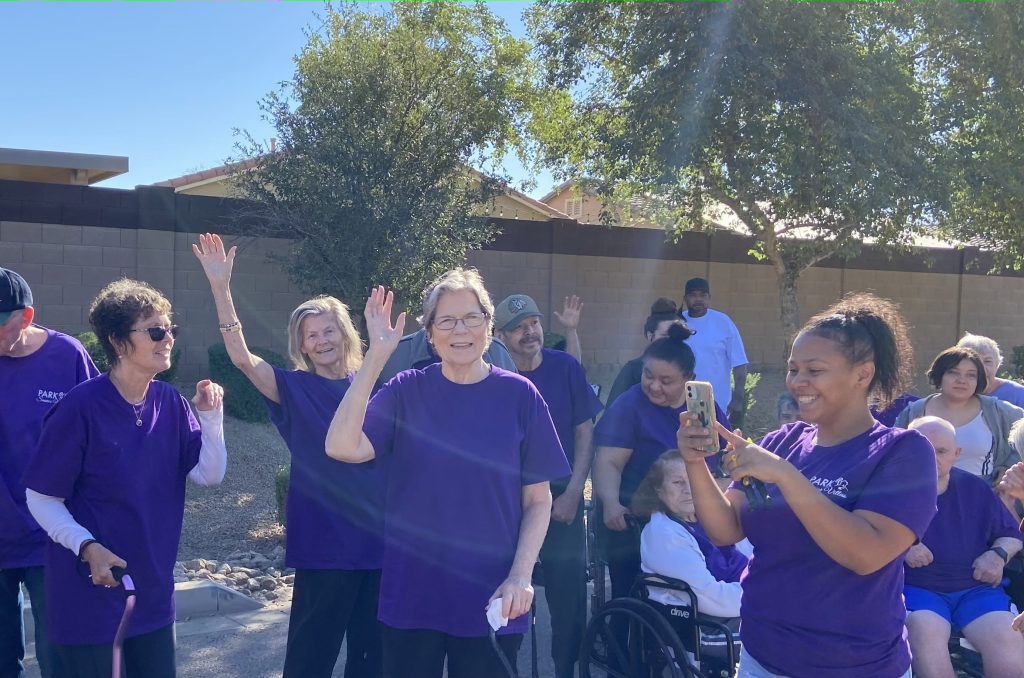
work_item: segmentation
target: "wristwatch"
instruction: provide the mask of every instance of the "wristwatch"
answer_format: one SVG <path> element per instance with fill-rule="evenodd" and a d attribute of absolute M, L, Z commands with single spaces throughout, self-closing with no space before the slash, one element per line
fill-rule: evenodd
<path fill-rule="evenodd" d="M 998 546 L 992 546 L 989 550 L 1000 556 L 1005 565 L 1008 561 L 1009 557 L 1007 552 L 1002 548 Z"/>

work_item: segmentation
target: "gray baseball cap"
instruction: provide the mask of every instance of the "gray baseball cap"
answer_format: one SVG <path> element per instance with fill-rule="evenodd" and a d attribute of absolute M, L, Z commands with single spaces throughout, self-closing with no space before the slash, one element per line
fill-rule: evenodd
<path fill-rule="evenodd" d="M 535 316 L 543 316 L 534 300 L 526 295 L 516 294 L 508 297 L 498 304 L 495 310 L 495 329 L 499 331 L 507 331 L 515 327 L 527 318 Z"/>

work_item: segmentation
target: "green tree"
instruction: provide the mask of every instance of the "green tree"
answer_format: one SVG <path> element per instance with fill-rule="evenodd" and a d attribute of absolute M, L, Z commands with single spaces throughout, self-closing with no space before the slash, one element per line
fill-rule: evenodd
<path fill-rule="evenodd" d="M 502 189 L 497 182 L 469 168 L 484 166 L 518 144 L 530 89 L 529 44 L 511 37 L 503 23 L 480 4 L 397 3 L 381 11 L 364 10 L 351 3 L 327 10 L 322 28 L 310 35 L 307 45 L 297 57 L 294 78 L 262 101 L 263 116 L 275 126 L 279 145 L 274 153 L 248 135 L 243 135 L 238 159 L 250 169 L 239 176 L 240 193 L 255 202 L 240 215 L 261 234 L 292 238 L 295 244 L 284 258 L 292 279 L 305 291 L 330 293 L 360 310 L 370 285 L 388 284 L 404 302 L 415 300 L 426 283 L 445 270 L 463 263 L 467 251 L 478 248 L 494 236 L 494 228 L 479 216 L 484 205 Z"/>
<path fill-rule="evenodd" d="M 712 228 L 711 214 L 720 207 L 733 214 L 756 241 L 755 255 L 767 259 L 777 275 L 782 325 L 790 338 L 799 327 L 798 282 L 803 271 L 826 258 L 854 255 L 865 238 L 896 246 L 906 245 L 933 208 L 935 183 L 926 97 L 914 69 L 913 46 L 906 38 L 913 17 L 892 8 L 853 3 L 818 6 L 784 0 L 735 3 L 567 3 L 545 0 L 530 13 L 529 22 L 543 61 L 547 88 L 532 126 L 542 147 L 543 161 L 574 177 L 591 177 L 601 195 L 643 197 L 660 206 L 670 231 Z"/>
<path fill-rule="evenodd" d="M 946 173 L 947 199 L 938 212 L 945 230 L 959 240 L 986 245 L 996 254 L 996 263 L 1019 269 L 1024 263 L 1024 121 L 1024 4 L 1018 2 L 938 3 L 917 18 L 913 37 L 918 69 L 929 91 L 941 166 Z"/>

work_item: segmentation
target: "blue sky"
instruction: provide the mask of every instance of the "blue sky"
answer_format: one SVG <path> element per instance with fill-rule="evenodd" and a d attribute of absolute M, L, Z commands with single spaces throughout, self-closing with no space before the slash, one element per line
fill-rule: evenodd
<path fill-rule="evenodd" d="M 292 58 L 305 43 L 304 28 L 315 25 L 315 14 L 322 6 L 319 2 L 63 3 L 0 3 L 0 93 L 0 147 L 129 156 L 130 172 L 100 185 L 120 188 L 152 183 L 222 164 L 233 152 L 233 128 L 244 128 L 264 139 L 274 136 L 272 127 L 260 120 L 258 100 L 293 74 Z M 520 19 L 525 3 L 498 2 L 489 4 L 517 36 L 526 32 Z M 551 175 L 543 175 L 531 195 L 541 196 L 552 187 Z M 512 160 L 506 168 L 516 181 L 526 178 L 523 169 Z"/>

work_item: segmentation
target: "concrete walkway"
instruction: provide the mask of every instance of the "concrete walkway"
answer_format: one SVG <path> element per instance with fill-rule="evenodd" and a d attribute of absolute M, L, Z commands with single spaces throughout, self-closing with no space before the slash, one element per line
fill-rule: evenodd
<path fill-rule="evenodd" d="M 179 621 L 176 626 L 178 678 L 281 678 L 284 660 L 290 604 L 280 604 L 249 612 L 225 613 Z M 550 625 L 542 589 L 538 587 L 537 603 L 538 611 L 537 637 L 539 674 L 540 678 L 554 678 L 553 667 L 550 657 Z M 519 673 L 524 678 L 530 677 L 530 641 L 528 633 L 518 659 Z M 343 647 L 333 676 L 339 678 L 344 675 L 345 648 Z M 30 657 L 27 678 L 40 678 L 34 657 Z"/>

